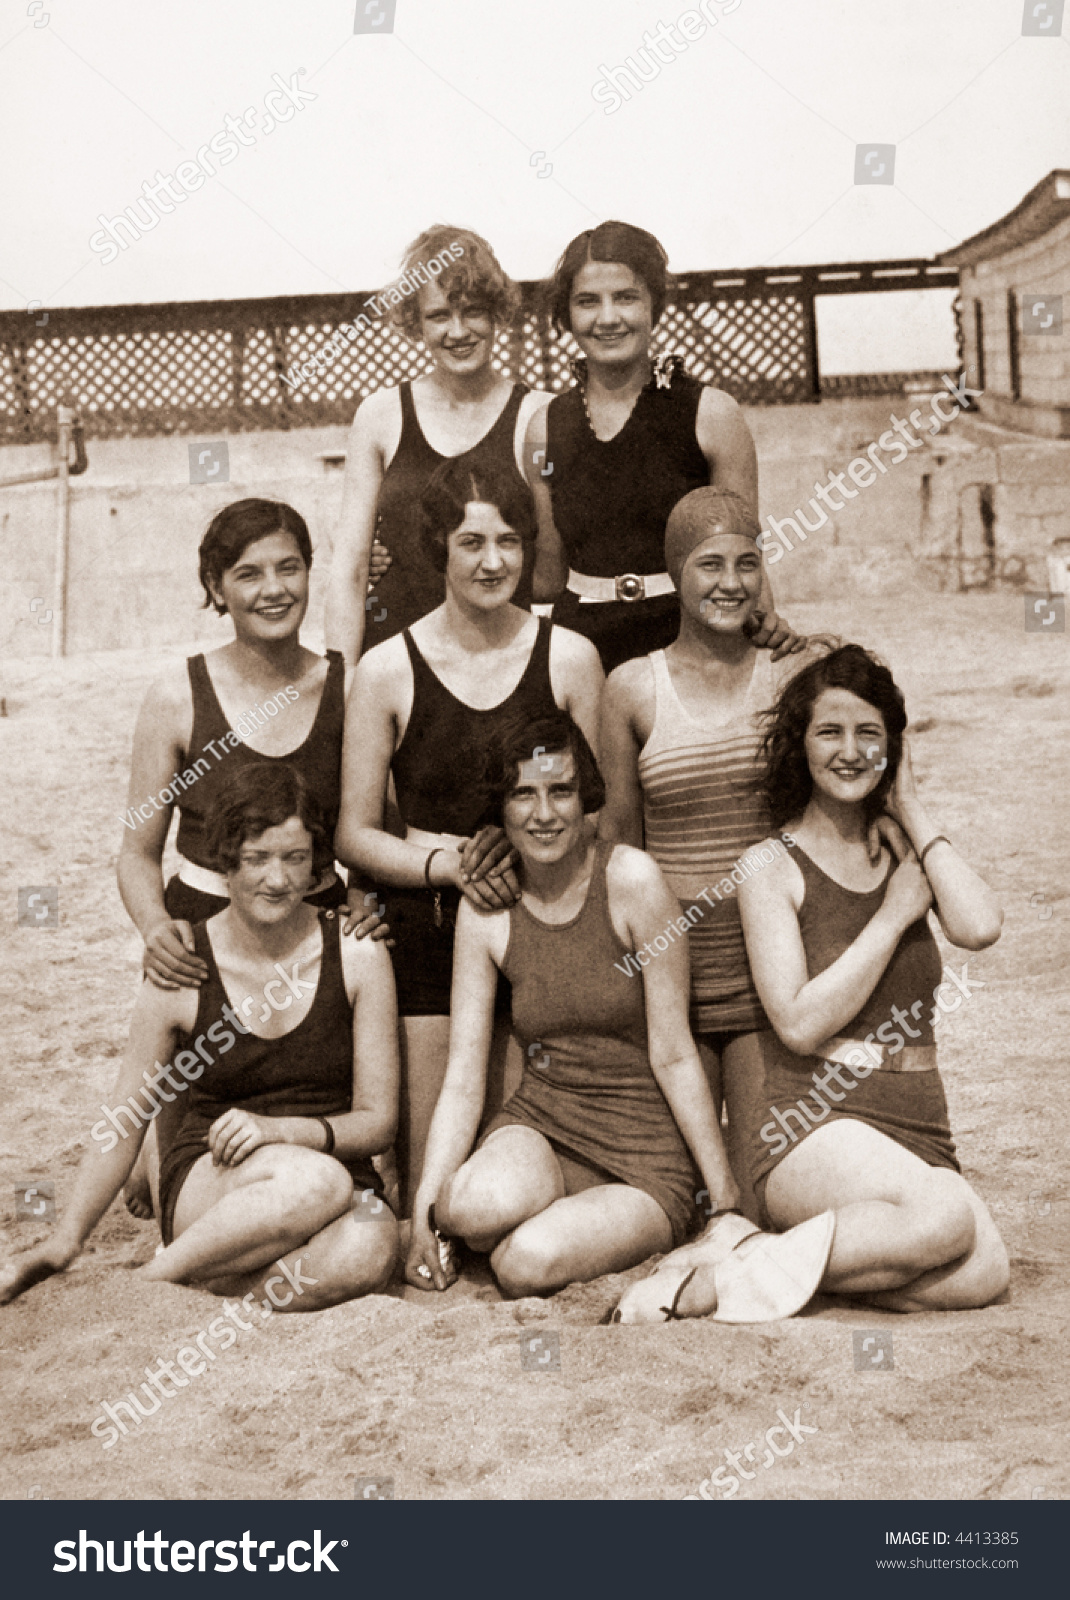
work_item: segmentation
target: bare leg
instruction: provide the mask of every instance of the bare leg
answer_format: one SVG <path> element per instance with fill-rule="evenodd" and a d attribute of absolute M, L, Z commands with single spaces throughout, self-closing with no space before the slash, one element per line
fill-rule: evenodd
<path fill-rule="evenodd" d="M 409 1216 L 421 1173 L 428 1131 L 445 1074 L 449 1042 L 449 1016 L 413 1016 L 400 1019 L 401 1077 L 398 1131 L 395 1143 L 400 1215 Z"/>
<path fill-rule="evenodd" d="M 447 1234 L 464 1238 L 472 1249 L 488 1253 L 512 1230 L 565 1195 L 565 1182 L 551 1145 L 540 1133 L 524 1126 L 498 1129 L 449 1180 L 435 1204 L 436 1222 Z"/>
<path fill-rule="evenodd" d="M 623 1183 L 594 1187 L 558 1200 L 509 1234 L 491 1255 L 491 1265 L 505 1294 L 511 1297 L 550 1293 L 572 1282 L 588 1281 L 608 1273 L 623 1271 L 672 1246 L 672 1230 L 665 1212 L 649 1194 Z"/>
<path fill-rule="evenodd" d="M 355 1199 L 348 1211 L 267 1268 L 248 1273 L 223 1276 L 206 1284 L 213 1292 L 241 1299 L 251 1293 L 258 1303 L 260 1317 L 266 1318 L 272 1310 L 295 1312 L 318 1311 L 384 1288 L 392 1277 L 397 1262 L 398 1238 L 397 1222 L 386 1207 L 374 1218 Z"/>
<path fill-rule="evenodd" d="M 236 1167 L 215 1167 L 209 1154 L 202 1156 L 188 1174 L 175 1204 L 175 1241 L 140 1271 L 150 1279 L 174 1282 L 190 1282 L 263 1267 L 301 1245 L 349 1210 L 353 1192 L 352 1178 L 339 1161 L 317 1152 L 289 1145 L 263 1145 Z"/>
<path fill-rule="evenodd" d="M 598 1185 L 566 1197 L 564 1176 L 550 1143 L 529 1127 L 502 1128 L 456 1173 L 436 1203 L 436 1218 L 447 1232 L 461 1234 L 473 1248 L 491 1252 L 491 1265 L 504 1292 L 511 1297 L 547 1293 L 575 1281 L 586 1281 L 609 1272 L 621 1271 L 672 1245 L 669 1219 L 650 1195 L 624 1184 Z"/>
<path fill-rule="evenodd" d="M 754 1032 L 733 1037 L 725 1046 L 722 1064 L 728 1120 L 725 1138 L 726 1151 L 740 1194 L 740 1210 L 751 1221 L 759 1223 L 759 1210 L 750 1175 L 750 1141 L 757 1118 L 757 1100 L 763 1080 L 762 1069 L 761 1035 Z"/>
<path fill-rule="evenodd" d="M 140 1220 L 146 1220 L 158 1213 L 158 1195 L 154 1195 L 151 1177 L 151 1161 L 155 1161 L 158 1188 L 158 1163 L 155 1119 L 149 1125 L 137 1159 L 129 1177 L 123 1187 L 123 1199 L 129 1213 Z"/>
<path fill-rule="evenodd" d="M 828 1209 L 836 1210 L 836 1235 L 823 1288 L 835 1293 L 881 1297 L 876 1302 L 892 1309 L 918 1309 L 922 1306 L 984 1304 L 1003 1291 L 1007 1281 L 987 1226 L 978 1226 L 982 1218 L 995 1231 L 988 1214 L 962 1177 L 948 1169 L 932 1167 L 867 1124 L 843 1118 L 813 1131 L 773 1170 L 766 1188 L 766 1205 L 774 1225 L 784 1229 Z M 923 1280 L 918 1296 L 894 1293 Z"/>

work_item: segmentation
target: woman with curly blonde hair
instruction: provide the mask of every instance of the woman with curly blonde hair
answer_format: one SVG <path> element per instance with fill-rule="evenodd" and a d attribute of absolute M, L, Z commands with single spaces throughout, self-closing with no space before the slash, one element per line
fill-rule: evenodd
<path fill-rule="evenodd" d="M 427 559 L 420 541 L 417 505 L 425 486 L 445 460 L 465 457 L 475 467 L 503 466 L 523 482 L 523 445 L 530 419 L 551 397 L 504 378 L 492 363 L 496 333 L 511 324 L 519 303 L 519 290 L 504 272 L 488 242 L 470 230 L 438 224 L 417 237 L 404 254 L 402 274 L 389 297 L 391 320 L 411 341 L 422 344 L 433 365 L 425 375 L 372 393 L 361 403 L 349 434 L 342 516 L 335 542 L 327 612 L 328 641 L 352 663 L 368 648 L 395 635 L 444 602 L 444 577 Z M 366 592 L 375 541 L 388 552 L 389 562 L 378 552 L 374 597 Z M 530 571 L 525 572 L 515 604 L 530 601 Z"/>

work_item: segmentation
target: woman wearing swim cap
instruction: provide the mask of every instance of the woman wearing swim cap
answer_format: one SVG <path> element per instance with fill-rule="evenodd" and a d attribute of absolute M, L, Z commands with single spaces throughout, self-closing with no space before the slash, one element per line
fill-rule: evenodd
<path fill-rule="evenodd" d="M 757 648 L 750 630 L 761 605 L 763 562 L 756 543 L 761 528 L 750 503 L 740 495 L 705 486 L 682 497 L 668 518 L 663 556 L 680 603 L 679 636 L 671 645 L 619 666 L 609 677 L 603 699 L 600 742 L 607 794 L 599 835 L 645 849 L 655 858 L 691 920 L 691 1022 L 719 1105 L 723 1083 L 729 1110 L 728 1150 L 738 1182 L 747 1170 L 740 1141 L 745 1122 L 745 1088 L 757 1065 L 755 1033 L 768 1025 L 750 976 L 736 895 L 747 869 L 736 864 L 769 830 L 768 811 L 759 791 L 761 716 L 775 701 L 782 685 L 814 656 L 812 651 L 778 661 L 770 651 Z"/>

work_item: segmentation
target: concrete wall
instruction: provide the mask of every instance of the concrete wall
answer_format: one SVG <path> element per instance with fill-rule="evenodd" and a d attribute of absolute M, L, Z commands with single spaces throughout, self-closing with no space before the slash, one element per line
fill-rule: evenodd
<path fill-rule="evenodd" d="M 198 487 L 189 483 L 188 437 L 89 442 L 90 471 L 72 482 L 68 647 L 71 653 L 223 639 L 227 626 L 198 608 L 202 597 L 196 574 L 196 547 L 213 513 L 228 501 L 252 494 L 287 500 L 306 516 L 316 549 L 309 631 L 313 640 L 320 631 L 330 543 L 341 505 L 342 473 L 317 459 L 321 452 L 344 448 L 343 427 L 230 436 L 230 483 Z M 958 589 L 975 581 L 986 545 L 978 484 L 990 484 L 997 579 L 1042 588 L 1047 544 L 1057 535 L 1070 533 L 1070 444 L 1030 440 L 962 417 L 936 438 L 919 431 L 923 443 L 770 569 L 778 603 L 821 598 L 833 584 L 876 595 L 914 586 Z M 831 471 L 840 472 L 912 409 L 930 415 L 927 396 L 828 399 L 817 405 L 752 408 L 747 413 L 759 452 L 763 517 L 781 521 L 807 502 Z M 36 620 L 51 603 L 57 487 L 45 484 L 0 490 L 0 558 L 7 581 L 0 621 L 0 655 L 47 654 L 50 631 Z M 46 446 L 0 449 L 0 477 L 49 462 Z M 34 597 L 46 602 L 31 612 Z"/>

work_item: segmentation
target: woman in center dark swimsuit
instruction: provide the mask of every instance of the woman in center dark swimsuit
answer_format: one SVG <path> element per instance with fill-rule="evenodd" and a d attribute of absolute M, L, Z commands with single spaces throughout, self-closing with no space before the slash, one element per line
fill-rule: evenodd
<path fill-rule="evenodd" d="M 502 466 L 473 469 L 464 457 L 442 467 L 422 497 L 422 528 L 426 562 L 444 575 L 445 599 L 434 611 L 363 657 L 356 670 L 345 735 L 342 806 L 336 844 L 340 858 L 378 886 L 393 936 L 403 1053 L 398 1162 L 402 1211 L 406 1212 L 421 1166 L 424 1139 L 445 1069 L 449 1035 L 454 926 L 461 897 L 483 910 L 499 909 L 516 899 L 517 885 L 506 858 L 478 880 L 473 865 L 486 820 L 478 781 L 489 742 L 504 721 L 519 711 L 532 715 L 559 705 L 570 712 L 593 746 L 597 738 L 598 705 L 603 679 L 596 652 L 589 642 L 511 604 L 535 534 L 532 498 L 524 482 Z M 384 826 L 391 777 L 405 833 L 400 838 Z M 504 1018 L 498 1041 L 501 1074 L 508 1028 Z"/>
<path fill-rule="evenodd" d="M 327 608 L 327 641 L 353 664 L 365 650 L 401 632 L 444 601 L 442 573 L 428 560 L 420 537 L 419 500 L 431 477 L 448 459 L 464 459 L 472 468 L 493 467 L 522 483 L 522 450 L 529 421 L 551 397 L 503 378 L 492 363 L 497 331 L 510 325 L 519 302 L 518 288 L 508 279 L 487 242 L 469 230 L 436 225 L 413 242 L 404 257 L 405 274 L 430 275 L 393 313 L 395 323 L 412 342 L 421 341 L 434 365 L 425 376 L 374 392 L 361 403 L 349 434 L 342 514 L 335 542 Z M 526 608 L 531 601 L 531 557 L 512 603 Z M 374 594 L 367 594 L 370 571 L 374 576 Z"/>

